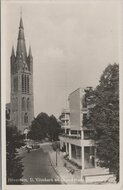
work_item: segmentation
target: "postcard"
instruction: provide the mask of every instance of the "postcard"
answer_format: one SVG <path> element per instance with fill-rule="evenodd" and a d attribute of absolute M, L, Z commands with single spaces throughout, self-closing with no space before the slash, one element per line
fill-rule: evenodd
<path fill-rule="evenodd" d="M 2 186 L 3 190 L 20 189 L 73 188 L 77 189 L 81 188 L 86 189 L 104 189 L 108 187 L 112 189 L 122 189 L 123 185 L 122 180 L 122 158 L 123 154 L 121 140 L 122 131 L 121 127 L 122 123 L 121 117 L 122 109 L 122 74 L 123 48 L 122 44 L 123 34 L 122 16 L 123 6 L 122 1 L 96 1 L 92 0 L 88 1 L 79 0 L 75 1 L 69 0 L 65 1 L 59 0 L 33 1 L 7 0 L 2 2 L 2 41 L 1 46 L 2 56 L 1 69 L 2 81 L 1 85 L 2 93 L 2 123 L 1 127 L 2 135 Z"/>

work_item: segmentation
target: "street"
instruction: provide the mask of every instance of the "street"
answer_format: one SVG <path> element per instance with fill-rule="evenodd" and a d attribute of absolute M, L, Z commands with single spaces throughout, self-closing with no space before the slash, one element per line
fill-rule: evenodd
<path fill-rule="evenodd" d="M 21 155 L 24 157 L 23 160 L 24 167 L 23 176 L 23 184 L 61 184 L 60 179 L 60 178 L 54 169 L 51 163 L 50 158 L 48 152 L 50 148 L 50 146 L 48 145 L 46 145 L 41 148 L 36 150 L 31 151 L 30 153 L 25 152 Z"/>

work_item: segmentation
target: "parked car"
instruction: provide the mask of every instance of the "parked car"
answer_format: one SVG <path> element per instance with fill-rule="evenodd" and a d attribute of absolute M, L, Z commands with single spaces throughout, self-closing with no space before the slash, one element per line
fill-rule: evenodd
<path fill-rule="evenodd" d="M 28 145 L 27 146 L 26 144 L 26 148 L 29 154 L 30 150 L 31 152 L 32 146 Z"/>
<path fill-rule="evenodd" d="M 37 149 L 41 147 L 40 146 L 39 144 L 33 144 L 32 147 L 33 149 Z"/>

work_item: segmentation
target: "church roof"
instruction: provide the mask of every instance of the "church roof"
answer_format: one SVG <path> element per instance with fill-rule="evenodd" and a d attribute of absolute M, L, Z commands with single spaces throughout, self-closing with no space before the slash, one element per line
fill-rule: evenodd
<path fill-rule="evenodd" d="M 23 21 L 21 16 L 20 21 L 20 28 L 23 28 Z"/>
<path fill-rule="evenodd" d="M 22 57 L 23 60 L 25 60 L 27 56 L 26 47 L 24 34 L 24 30 L 22 18 L 21 16 L 20 20 L 19 31 L 18 36 L 17 47 L 16 56 L 18 57 Z"/>

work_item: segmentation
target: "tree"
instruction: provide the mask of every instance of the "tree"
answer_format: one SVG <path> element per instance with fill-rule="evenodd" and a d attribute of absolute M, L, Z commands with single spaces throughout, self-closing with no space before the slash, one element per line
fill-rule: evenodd
<path fill-rule="evenodd" d="M 42 127 L 42 131 L 44 136 L 44 138 L 48 136 L 48 132 L 49 122 L 49 117 L 45 112 L 44 114 L 43 112 L 39 114 L 36 119 L 37 119 L 37 122 L 40 123 L 41 127 Z"/>
<path fill-rule="evenodd" d="M 58 140 L 58 135 L 60 131 L 60 126 L 55 117 L 56 116 L 51 115 L 50 117 L 45 113 L 40 113 L 33 121 L 31 127 L 30 126 L 30 131 L 28 135 L 28 138 L 30 138 L 34 140 L 42 140 L 46 138 L 49 138 L 49 140 Z"/>
<path fill-rule="evenodd" d="M 49 134 L 50 140 L 55 141 L 59 140 L 58 139 L 58 136 L 61 130 L 60 126 L 56 119 L 54 115 L 51 115 L 49 118 Z"/>
<path fill-rule="evenodd" d="M 109 65 L 104 71 L 100 79 L 99 85 L 96 88 L 93 92 L 93 101 L 92 101 L 94 106 L 90 109 L 90 114 L 89 118 L 87 122 L 87 126 L 94 126 L 96 132 L 95 133 L 94 139 L 96 140 L 97 148 L 97 155 L 100 160 L 100 165 L 103 167 L 108 167 L 110 172 L 113 172 L 116 176 L 117 183 L 119 180 L 119 66 L 116 64 L 112 64 L 114 65 Z"/>
<path fill-rule="evenodd" d="M 39 114 L 32 122 L 31 127 L 30 125 L 30 130 L 28 134 L 28 138 L 35 140 L 43 140 L 46 136 L 47 138 L 48 129 L 49 121 L 49 117 L 45 112 L 44 114 L 43 112 Z"/>
<path fill-rule="evenodd" d="M 7 170 L 7 184 L 21 184 L 21 179 L 23 175 L 22 176 L 23 168 L 22 157 L 19 156 L 17 149 L 18 149 L 23 145 L 24 145 L 23 139 L 23 135 L 18 131 L 16 127 L 8 125 L 11 123 L 7 122 L 6 127 L 6 150 L 7 156 L 6 160 Z"/>

